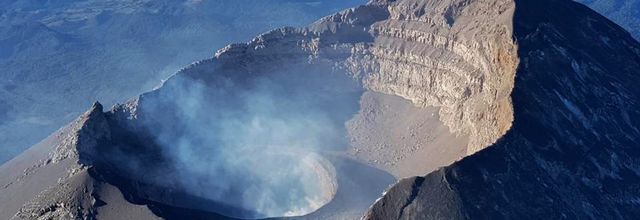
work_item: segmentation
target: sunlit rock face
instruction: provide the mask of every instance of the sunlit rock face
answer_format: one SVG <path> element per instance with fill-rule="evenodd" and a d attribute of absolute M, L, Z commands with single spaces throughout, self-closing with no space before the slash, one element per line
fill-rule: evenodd
<path fill-rule="evenodd" d="M 422 107 L 429 106 L 441 107 L 439 111 L 440 118 L 454 133 L 468 135 L 469 139 L 467 154 L 471 154 L 494 142 L 510 128 L 513 117 L 510 95 L 517 61 L 515 44 L 511 38 L 513 8 L 513 2 L 504 0 L 480 0 L 430 1 L 406 0 L 393 3 L 388 6 L 389 17 L 371 26 L 371 32 L 375 37 L 374 42 L 355 48 L 360 51 L 351 59 L 355 65 L 355 69 L 362 78 L 364 85 L 372 90 L 403 97 Z"/>

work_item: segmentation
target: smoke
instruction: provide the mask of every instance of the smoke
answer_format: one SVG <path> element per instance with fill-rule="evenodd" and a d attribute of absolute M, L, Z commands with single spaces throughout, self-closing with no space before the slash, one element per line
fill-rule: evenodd
<path fill-rule="evenodd" d="M 312 67 L 307 67 L 262 74 L 258 76 L 239 73 L 231 77 L 220 74 L 207 81 L 196 80 L 183 75 L 175 76 L 165 83 L 163 87 L 144 99 L 141 122 L 161 149 L 162 154 L 171 165 L 158 173 L 171 174 L 171 180 L 155 180 L 178 188 L 191 195 L 211 200 L 246 212 L 221 213 L 235 217 L 256 218 L 301 215 L 312 212 L 329 202 L 336 192 L 335 169 L 321 155 L 325 153 L 344 149 L 348 144 L 344 123 L 357 112 L 361 88 L 345 74 L 325 67 Z M 210 207 L 198 207 L 206 210 Z"/>
<path fill-rule="evenodd" d="M 200 0 L 114 1 L 81 0 L 77 1 L 6 1 L 0 7 L 0 85 L 0 164 L 4 162 L 45 138 L 50 134 L 79 116 L 95 99 L 108 106 L 123 101 L 150 89 L 163 79 L 192 62 L 210 57 L 217 49 L 231 43 L 246 41 L 265 31 L 284 26 L 302 26 L 342 9 L 364 3 L 364 0 L 327 0 L 318 5 L 309 5 L 297 0 L 227 0 L 205 1 Z M 29 117 L 49 119 L 47 124 L 33 120 L 22 120 Z"/>

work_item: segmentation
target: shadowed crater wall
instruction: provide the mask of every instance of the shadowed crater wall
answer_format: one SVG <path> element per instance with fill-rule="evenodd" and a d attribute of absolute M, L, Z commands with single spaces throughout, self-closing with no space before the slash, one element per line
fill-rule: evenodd
<path fill-rule="evenodd" d="M 254 72 L 250 69 L 237 68 L 227 69 L 222 65 L 211 63 L 210 67 L 217 70 L 214 77 L 204 80 L 190 78 L 190 70 L 165 82 L 162 89 L 140 96 L 134 120 L 112 120 L 112 127 L 118 127 L 110 147 L 105 147 L 103 154 L 108 154 L 106 163 L 118 166 L 132 179 L 183 192 L 189 195 L 247 211 L 229 212 L 227 208 L 212 210 L 229 216 L 243 218 L 256 218 L 304 215 L 314 211 L 331 201 L 337 190 L 336 171 L 332 164 L 321 156 L 324 152 L 343 151 L 348 145 L 344 123 L 356 113 L 359 107 L 358 101 L 363 91 L 356 81 L 343 72 L 322 63 L 310 64 L 302 62 L 277 65 Z M 190 201 L 165 201 L 161 193 L 149 193 L 149 199 L 167 204 L 211 211 L 211 207 L 202 203 Z"/>

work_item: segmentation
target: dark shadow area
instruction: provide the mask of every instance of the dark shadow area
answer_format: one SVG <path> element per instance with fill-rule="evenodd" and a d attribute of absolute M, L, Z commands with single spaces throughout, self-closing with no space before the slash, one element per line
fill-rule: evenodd
<path fill-rule="evenodd" d="M 121 175 L 112 172 L 108 169 L 97 169 L 101 166 L 96 166 L 89 169 L 89 174 L 97 180 L 106 182 L 117 187 L 123 195 L 127 202 L 138 205 L 145 205 L 156 215 L 164 219 L 170 220 L 187 219 L 236 219 L 217 214 L 213 211 L 217 210 L 227 213 L 238 214 L 246 214 L 251 212 L 247 210 L 240 210 L 235 207 L 231 207 L 209 200 L 201 198 L 190 197 L 183 192 L 178 192 L 171 189 L 157 187 L 151 184 L 144 184 Z M 161 193 L 165 196 L 174 197 L 177 201 L 182 200 L 186 200 L 190 202 L 197 202 L 212 207 L 212 211 L 205 211 L 174 206 L 167 205 L 161 202 L 150 200 L 148 194 L 153 192 L 156 193 Z"/>
<path fill-rule="evenodd" d="M 638 206 L 626 201 L 637 195 L 640 177 L 633 167 L 624 165 L 640 157 L 639 107 L 640 89 L 634 85 L 640 78 L 640 45 L 622 28 L 584 6 L 571 1 L 559 0 L 536 1 L 530 0 L 516 0 L 516 11 L 514 17 L 514 38 L 518 42 L 520 62 L 512 95 L 515 119 L 511 130 L 495 145 L 447 169 L 451 185 L 455 187 L 465 203 L 479 204 L 464 209 L 471 216 L 482 218 L 500 218 L 537 217 L 578 219 L 587 218 L 632 218 L 639 215 Z M 617 39 L 608 42 L 604 39 Z"/>
<path fill-rule="evenodd" d="M 211 65 L 212 69 L 198 69 L 198 74 L 212 74 L 205 77 L 191 78 L 189 73 L 179 74 L 171 79 L 160 89 L 144 95 L 140 98 L 135 119 L 123 121 L 107 113 L 107 118 L 112 131 L 112 140 L 102 144 L 97 152 L 102 160 L 94 161 L 93 176 L 118 187 L 130 203 L 147 205 L 157 216 L 169 219 L 220 219 L 221 215 L 248 219 L 293 216 L 311 214 L 302 218 L 333 215 L 366 209 L 394 179 L 391 175 L 343 157 L 329 156 L 322 152 L 343 152 L 348 145 L 345 122 L 358 112 L 360 96 L 364 93 L 360 85 L 346 73 L 324 63 L 311 64 L 294 60 L 289 63 L 261 69 L 247 67 Z M 334 176 L 320 179 L 319 175 Z M 322 157 L 329 157 L 324 163 Z"/>

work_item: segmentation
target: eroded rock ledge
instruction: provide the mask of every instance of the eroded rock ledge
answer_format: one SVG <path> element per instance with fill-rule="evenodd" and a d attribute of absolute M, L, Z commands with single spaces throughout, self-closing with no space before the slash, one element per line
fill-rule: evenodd
<path fill-rule="evenodd" d="M 389 18 L 371 25 L 371 32 L 375 40 L 357 49 L 350 59 L 354 73 L 361 76 L 364 85 L 372 90 L 403 97 L 410 100 L 418 106 L 433 106 L 440 107 L 440 118 L 454 133 L 470 135 L 467 154 L 471 154 L 493 143 L 510 128 L 513 117 L 510 95 L 513 87 L 513 80 L 518 62 L 516 47 L 511 37 L 514 2 L 509 0 L 484 0 L 428 1 L 406 0 L 387 5 Z"/>

